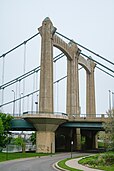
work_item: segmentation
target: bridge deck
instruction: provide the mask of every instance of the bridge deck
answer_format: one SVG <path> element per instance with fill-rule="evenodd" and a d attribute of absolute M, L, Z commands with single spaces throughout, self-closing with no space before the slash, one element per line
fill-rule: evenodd
<path fill-rule="evenodd" d="M 69 119 L 70 120 L 66 122 L 61 125 L 63 127 L 72 127 L 84 129 L 94 129 L 103 130 L 103 123 L 107 121 L 108 119 L 109 118 L 102 117 L 98 117 L 92 118 L 94 117 L 73 117 Z M 11 121 L 11 129 L 14 130 L 29 130 L 34 131 L 36 130 L 32 124 L 33 123 L 31 123 L 24 119 L 20 117 L 17 117 Z"/>

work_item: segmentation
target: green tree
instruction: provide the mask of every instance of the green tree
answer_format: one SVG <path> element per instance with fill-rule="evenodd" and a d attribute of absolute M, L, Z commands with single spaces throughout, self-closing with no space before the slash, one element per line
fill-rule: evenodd
<path fill-rule="evenodd" d="M 11 125 L 10 122 L 12 120 L 12 116 L 8 114 L 0 113 L 0 147 L 5 147 L 6 145 L 6 143 L 7 145 L 10 140 L 11 138 L 10 136 L 9 138 L 10 132 Z"/>
<path fill-rule="evenodd" d="M 2 119 L 0 117 L 0 134 L 2 134 L 4 130 Z"/>
<path fill-rule="evenodd" d="M 104 128 L 106 133 L 105 140 L 105 145 L 107 150 L 111 150 L 109 149 L 114 150 L 114 109 L 112 110 L 110 112 L 110 109 L 107 113 L 108 116 L 107 121 L 104 125 Z"/>
<path fill-rule="evenodd" d="M 36 144 L 36 132 L 33 132 L 31 136 L 30 135 L 30 140 L 32 143 L 32 145 Z"/>
<path fill-rule="evenodd" d="M 16 137 L 18 138 L 13 139 L 14 144 L 22 147 L 22 152 L 25 153 L 25 148 L 26 142 L 25 144 L 24 138 L 20 137 Z"/>

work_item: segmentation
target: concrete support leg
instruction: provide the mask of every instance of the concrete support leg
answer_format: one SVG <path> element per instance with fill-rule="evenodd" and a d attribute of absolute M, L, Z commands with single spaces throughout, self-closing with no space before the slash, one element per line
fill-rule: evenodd
<path fill-rule="evenodd" d="M 47 114 L 49 114 L 52 119 L 52 123 L 53 122 L 53 118 L 52 118 L 51 114 L 53 114 L 53 36 L 55 33 L 56 29 L 53 25 L 50 19 L 48 17 L 42 22 L 42 26 L 38 29 L 40 33 L 42 39 L 41 40 L 41 61 L 40 80 L 40 86 L 39 105 L 39 113 L 44 114 L 46 118 L 46 113 Z M 53 132 L 53 128 L 50 132 L 50 128 L 47 128 L 45 132 L 44 130 L 46 126 L 46 123 L 40 123 L 39 123 L 36 135 L 36 152 L 50 153 L 54 153 L 55 151 L 55 132 Z M 59 125 L 55 126 L 56 127 Z M 43 118 L 42 121 L 43 122 Z M 53 123 L 52 126 L 53 127 Z M 37 122 L 38 124 L 38 121 Z"/>
<path fill-rule="evenodd" d="M 97 149 L 98 147 L 97 134 L 93 136 L 93 142 L 92 140 L 93 144 L 93 149 Z"/>
<path fill-rule="evenodd" d="M 79 106 L 79 84 L 78 69 L 78 57 L 79 59 L 78 53 L 79 49 L 74 45 L 72 43 L 72 48 L 74 51 L 72 56 L 72 60 L 67 60 L 67 112 L 69 115 L 69 119 L 72 119 L 73 115 L 72 117 L 73 114 L 76 116 L 74 117 L 79 116 L 80 111 Z"/>
<path fill-rule="evenodd" d="M 91 68 L 91 73 L 86 72 L 86 76 L 87 74 L 86 79 L 86 111 L 87 117 L 95 117 L 96 115 L 95 116 L 96 112 L 95 99 L 95 89 L 94 74 L 94 69 L 96 65 L 95 63 L 90 60 L 89 59 Z"/>
<path fill-rule="evenodd" d="M 86 136 L 86 140 L 85 145 L 86 149 L 94 149 L 98 148 L 97 137 L 97 133 L 96 132 L 88 131 Z"/>
<path fill-rule="evenodd" d="M 40 131 L 37 131 L 36 134 L 36 152 L 39 153 L 55 153 L 55 132 Z"/>
<path fill-rule="evenodd" d="M 52 38 L 55 32 L 55 28 L 54 28 L 52 23 L 49 18 L 46 18 L 43 22 L 41 28 L 40 26 L 39 31 L 40 33 L 42 38 L 41 43 L 41 63 L 40 80 L 40 87 L 39 104 L 39 112 L 53 112 L 53 47 Z"/>
<path fill-rule="evenodd" d="M 80 128 L 77 128 L 76 131 L 76 150 L 81 150 L 81 137 Z"/>

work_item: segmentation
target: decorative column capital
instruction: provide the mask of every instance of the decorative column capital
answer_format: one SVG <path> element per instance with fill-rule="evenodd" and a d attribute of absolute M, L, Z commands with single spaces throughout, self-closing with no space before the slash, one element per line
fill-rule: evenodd
<path fill-rule="evenodd" d="M 70 46 L 71 50 L 72 57 L 79 59 L 79 54 L 80 56 L 81 51 L 75 43 L 73 43 L 73 39 L 72 41 L 70 41 L 68 45 Z"/>
<path fill-rule="evenodd" d="M 94 72 L 96 65 L 96 64 L 93 60 L 89 59 L 87 60 L 90 64 L 91 72 Z"/>
<path fill-rule="evenodd" d="M 58 28 L 54 27 L 49 17 L 47 17 L 43 20 L 42 25 L 42 26 L 37 29 L 39 30 L 41 37 L 43 34 L 43 30 L 45 30 L 49 33 L 47 34 L 50 34 L 51 39 L 55 33 L 57 29 Z"/>

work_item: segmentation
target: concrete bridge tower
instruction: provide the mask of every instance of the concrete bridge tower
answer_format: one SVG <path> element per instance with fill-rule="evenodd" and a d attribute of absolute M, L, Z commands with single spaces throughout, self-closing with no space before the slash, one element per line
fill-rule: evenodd
<path fill-rule="evenodd" d="M 48 17 L 42 22 L 42 26 L 38 29 L 40 33 L 41 37 L 41 63 L 40 80 L 40 84 L 39 107 L 39 111 L 38 113 L 33 115 L 34 114 L 24 116 L 24 118 L 33 124 L 37 131 L 36 132 L 36 152 L 50 153 L 54 153 L 55 151 L 55 132 L 58 127 L 58 126 L 67 121 L 72 121 L 80 118 L 79 99 L 79 83 L 78 68 L 78 64 L 82 65 L 85 68 L 87 77 L 87 82 L 86 80 L 87 86 L 87 98 L 86 103 L 87 117 L 91 116 L 91 114 L 95 114 L 96 110 L 95 109 L 95 94 L 94 77 L 94 73 L 95 63 L 90 60 L 87 60 L 80 55 L 80 50 L 75 43 L 71 42 L 67 43 L 60 38 L 56 33 L 55 35 L 56 29 L 53 25 L 50 19 Z M 67 59 L 67 99 L 66 112 L 69 116 L 63 115 L 59 115 L 56 113 L 54 113 L 53 96 L 53 46 L 57 47 L 60 50 L 66 55 Z M 81 147 L 81 135 L 80 128 L 76 128 L 78 129 L 75 129 L 75 146 L 78 151 Z"/>
<path fill-rule="evenodd" d="M 48 17 L 42 22 L 42 26 L 38 29 L 40 33 L 41 37 L 41 62 L 40 81 L 40 87 L 39 106 L 39 112 L 40 118 L 38 118 L 37 129 L 38 130 L 36 134 L 36 144 L 37 148 L 36 151 L 39 152 L 50 153 L 54 153 L 55 151 L 55 131 L 59 125 L 66 121 L 68 119 L 66 116 L 54 114 L 53 103 L 53 37 L 55 33 L 56 29 L 53 25 L 50 19 Z"/>

